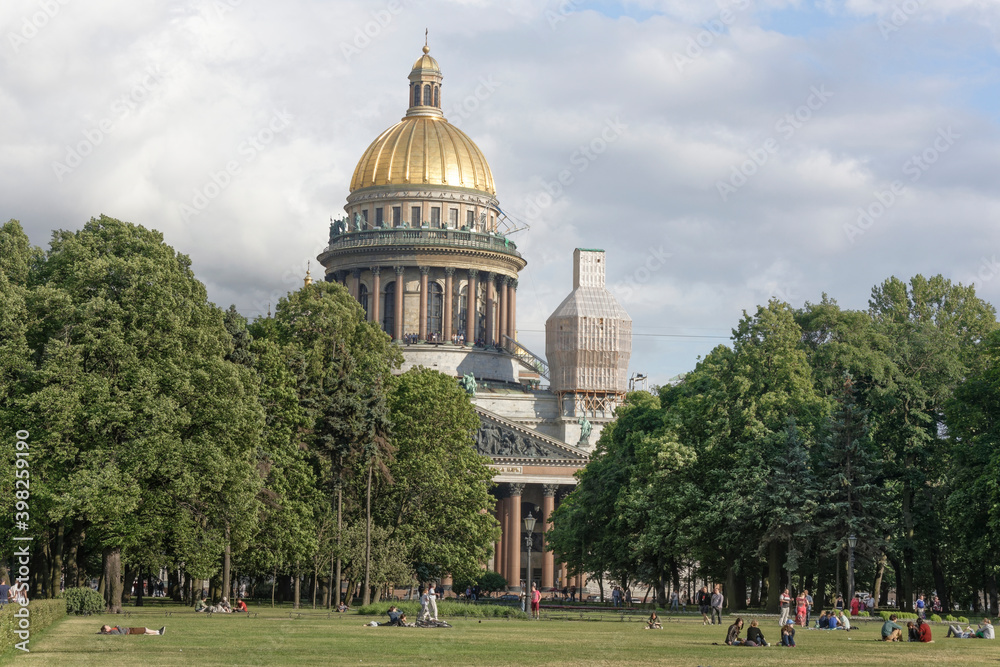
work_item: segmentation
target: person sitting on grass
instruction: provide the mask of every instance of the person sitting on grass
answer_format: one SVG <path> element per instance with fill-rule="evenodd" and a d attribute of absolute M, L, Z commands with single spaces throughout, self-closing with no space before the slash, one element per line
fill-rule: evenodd
<path fill-rule="evenodd" d="M 846 631 L 851 631 L 851 624 L 848 616 L 843 612 L 839 612 L 837 619 L 839 623 L 839 627 Z"/>
<path fill-rule="evenodd" d="M 752 619 L 747 632 L 745 645 L 764 646 L 769 646 L 765 639 L 756 619 Z"/>
<path fill-rule="evenodd" d="M 145 627 L 127 627 L 103 625 L 98 634 L 107 635 L 157 635 L 161 636 L 165 634 L 165 626 L 161 627 L 158 631 Z"/>
<path fill-rule="evenodd" d="M 817 628 L 822 629 L 829 629 L 829 618 L 827 610 L 823 610 L 820 615 L 817 621 Z"/>
<path fill-rule="evenodd" d="M 974 631 L 971 626 L 967 626 L 966 630 L 963 632 L 959 624 L 950 624 L 947 637 L 966 638 L 976 638 L 995 639 L 995 630 L 989 618 L 984 618 L 978 629 Z"/>
<path fill-rule="evenodd" d="M 781 646 L 794 647 L 796 646 L 794 637 L 795 635 L 794 621 L 790 619 L 781 627 Z"/>
<path fill-rule="evenodd" d="M 917 628 L 918 642 L 931 643 L 933 642 L 930 625 L 922 618 L 918 618 L 916 624 Z"/>
<path fill-rule="evenodd" d="M 222 597 L 221 601 L 216 607 L 216 611 L 219 613 L 232 613 L 233 610 L 226 597 Z"/>
<path fill-rule="evenodd" d="M 195 612 L 204 612 L 208 611 L 209 607 L 207 603 L 207 597 L 203 596 L 197 600 L 196 605 Z"/>
<path fill-rule="evenodd" d="M 347 612 L 349 609 L 348 605 L 343 601 L 341 601 L 337 608 L 337 612 L 342 613 Z"/>
<path fill-rule="evenodd" d="M 836 613 L 832 610 L 828 616 L 828 622 L 827 629 L 832 630 L 836 630 L 839 626 L 839 624 Z M 842 611 L 839 613 L 843 613 Z"/>
<path fill-rule="evenodd" d="M 908 642 L 914 642 L 919 641 L 919 636 L 915 621 L 908 621 L 907 626 Z"/>
<path fill-rule="evenodd" d="M 247 612 L 248 610 L 246 603 L 242 597 L 240 597 L 234 610 L 236 613 L 243 612 Z"/>
<path fill-rule="evenodd" d="M 902 641 L 902 627 L 895 623 L 897 619 L 896 614 L 891 614 L 888 619 L 884 623 L 881 629 L 881 633 L 882 641 L 886 641 L 897 642 Z"/>
<path fill-rule="evenodd" d="M 739 635 L 742 630 L 744 624 L 742 618 L 737 617 L 733 623 L 728 629 L 725 644 L 733 646 L 738 646 L 742 645 L 742 641 L 740 640 Z"/>
<path fill-rule="evenodd" d="M 662 629 L 662 625 L 660 622 L 655 610 L 653 610 L 647 622 L 645 629 Z"/>

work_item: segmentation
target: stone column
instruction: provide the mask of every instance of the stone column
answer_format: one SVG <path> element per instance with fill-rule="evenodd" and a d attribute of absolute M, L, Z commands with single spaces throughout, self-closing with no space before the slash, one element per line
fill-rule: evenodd
<path fill-rule="evenodd" d="M 422 341 L 426 341 L 427 337 L 427 315 L 428 301 L 427 296 L 429 267 L 419 267 L 420 275 L 419 321 L 418 322 L 418 340 Z"/>
<path fill-rule="evenodd" d="M 510 491 L 510 496 L 508 500 L 509 513 L 508 530 L 504 540 L 507 544 L 507 555 L 506 559 L 508 588 L 516 592 L 520 592 L 520 566 L 521 560 L 520 556 L 521 536 L 521 498 L 525 484 L 517 483 L 508 484 Z"/>
<path fill-rule="evenodd" d="M 452 331 L 453 289 L 453 278 L 455 269 L 451 267 L 446 267 L 445 271 L 444 308 L 442 324 L 442 337 L 445 342 L 451 341 L 453 335 Z"/>
<path fill-rule="evenodd" d="M 395 287 L 395 299 L 394 326 L 393 339 L 397 341 L 401 341 L 403 337 L 403 303 L 405 295 L 404 274 L 405 268 L 401 266 L 394 267 L 396 276 Z"/>
<path fill-rule="evenodd" d="M 497 344 L 501 346 L 505 345 L 504 336 L 509 336 L 508 325 L 508 311 L 509 307 L 508 300 L 508 284 L 509 278 L 506 276 L 500 276 L 498 280 L 499 323 L 498 327 Z"/>
<path fill-rule="evenodd" d="M 370 305 L 369 310 L 370 316 L 370 320 L 381 327 L 381 302 L 380 267 L 376 266 L 370 269 L 373 276 L 373 289 L 370 298 Z"/>
<path fill-rule="evenodd" d="M 355 300 L 359 300 L 360 290 L 360 281 L 361 269 L 353 269 L 351 273 L 351 279 L 350 288 L 351 294 Z"/>
<path fill-rule="evenodd" d="M 468 269 L 467 301 L 466 334 L 466 342 L 471 345 L 476 342 L 476 318 L 477 296 L 477 281 L 478 269 Z"/>
<path fill-rule="evenodd" d="M 510 335 L 512 339 L 517 333 L 517 278 L 511 278 L 510 282 L 510 286 L 507 291 L 507 302 L 509 303 L 507 317 L 507 326 L 510 330 Z"/>
<path fill-rule="evenodd" d="M 494 332 L 495 320 L 493 290 L 495 274 L 489 271 L 484 282 L 486 309 L 486 315 L 485 338 L 484 342 L 486 346 L 491 346 L 494 341 Z"/>
<path fill-rule="evenodd" d="M 497 499 L 496 512 L 496 517 L 501 527 L 501 536 L 495 543 L 494 566 L 494 571 L 504 576 L 503 560 L 504 552 L 504 541 L 503 536 L 507 529 L 505 509 L 506 504 L 504 498 Z"/>
<path fill-rule="evenodd" d="M 555 496 L 558 489 L 558 485 L 552 484 L 544 484 L 543 489 L 542 526 L 543 535 L 542 558 L 542 579 L 541 584 L 543 588 L 550 588 L 554 586 L 554 553 L 544 549 L 547 545 L 547 533 L 550 527 L 548 523 L 551 514 L 554 510 L 555 504 Z"/>

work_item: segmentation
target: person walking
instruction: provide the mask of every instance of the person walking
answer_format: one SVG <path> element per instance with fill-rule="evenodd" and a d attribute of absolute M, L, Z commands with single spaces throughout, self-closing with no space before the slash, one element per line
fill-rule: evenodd
<path fill-rule="evenodd" d="M 679 596 L 676 590 L 672 592 L 671 597 L 670 612 L 677 613 L 679 609 Z"/>
<path fill-rule="evenodd" d="M 812 596 L 810 594 L 807 588 L 804 592 L 806 603 L 806 613 L 805 626 L 808 627 L 810 623 L 811 613 L 814 601 Z"/>
<path fill-rule="evenodd" d="M 789 618 L 791 599 L 788 588 L 785 588 L 779 597 L 780 614 L 779 625 L 783 627 L 786 625 Z"/>
<path fill-rule="evenodd" d="M 438 621 L 438 612 L 436 600 L 438 596 L 436 593 L 435 584 L 432 582 L 429 586 L 427 597 L 428 597 L 428 611 L 433 621 Z"/>
<path fill-rule="evenodd" d="M 722 624 L 721 619 L 721 612 L 724 602 L 724 598 L 721 585 L 716 584 L 714 592 L 711 597 L 711 612 L 712 624 Z"/>
<path fill-rule="evenodd" d="M 708 586 L 703 586 L 697 597 L 697 602 L 700 612 L 703 616 L 703 625 L 709 625 L 709 615 L 711 607 L 711 597 L 708 591 Z"/>
<path fill-rule="evenodd" d="M 795 619 L 797 624 L 801 627 L 806 627 L 807 605 L 805 591 L 801 591 L 796 598 L 796 612 Z"/>

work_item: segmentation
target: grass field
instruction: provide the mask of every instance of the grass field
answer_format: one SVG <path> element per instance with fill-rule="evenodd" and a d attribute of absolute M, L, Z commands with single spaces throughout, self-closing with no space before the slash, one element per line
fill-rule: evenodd
<path fill-rule="evenodd" d="M 668 622 L 662 631 L 644 631 L 640 621 L 544 619 L 540 621 L 454 619 L 452 629 L 386 628 L 361 627 L 372 618 L 307 610 L 295 617 L 287 610 L 260 609 L 258 616 L 197 614 L 179 606 L 169 615 L 161 609 L 132 610 L 130 617 L 67 617 L 31 640 L 31 654 L 5 655 L 1 664 L 113 667 L 176 665 L 418 665 L 676 665 L 704 667 L 837 664 L 872 665 L 1000 665 L 1000 641 L 945 639 L 946 626 L 934 625 L 935 644 L 885 644 L 875 641 L 880 624 L 872 622 L 850 633 L 799 629 L 796 648 L 767 647 L 757 648 L 714 646 L 724 640 L 725 626 L 705 627 L 696 619 Z M 102 636 L 95 634 L 104 622 L 131 626 L 168 627 L 165 636 Z M 768 640 L 775 643 L 779 636 L 773 619 L 760 624 Z"/>

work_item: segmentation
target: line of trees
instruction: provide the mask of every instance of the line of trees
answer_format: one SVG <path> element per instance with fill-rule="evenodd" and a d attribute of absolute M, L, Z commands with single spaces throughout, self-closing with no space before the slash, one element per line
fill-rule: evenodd
<path fill-rule="evenodd" d="M 479 572 L 500 529 L 491 514 L 489 461 L 471 446 L 479 422 L 468 398 L 453 379 L 423 368 L 396 375 L 401 353 L 339 284 L 316 283 L 284 297 L 272 315 L 249 323 L 232 307 L 225 312 L 210 302 L 187 257 L 166 246 L 160 233 L 102 216 L 75 232 L 55 231 L 48 251 L 32 247 L 16 220 L 0 227 L 0 421 L 4 461 L 13 462 L 16 431 L 30 432 L 30 519 L 27 534 L 32 536 L 30 596 L 47 598 L 97 577 L 110 611 L 121 609 L 124 582 L 154 578 L 166 567 L 170 596 L 194 602 L 194 581 L 211 580 L 214 595 L 230 595 L 236 580 L 270 584 L 270 595 L 329 606 L 337 604 L 342 582 L 361 587 L 364 602 L 392 588 L 451 574 L 469 577 Z M 0 482 L 0 502 L 9 518 L 14 515 L 14 470 L 8 464 Z M 5 563 L 11 562 L 11 525 L 1 526 Z"/>
<path fill-rule="evenodd" d="M 976 296 L 973 287 L 916 275 L 908 284 L 893 277 L 873 289 L 867 311 L 844 310 L 828 297 L 797 310 L 776 299 L 744 316 L 733 331 L 733 347 L 717 346 L 676 386 L 629 394 L 614 423 L 604 430 L 591 461 L 579 474 L 579 485 L 552 515 L 551 548 L 577 572 L 597 573 L 622 585 L 639 581 L 653 585 L 662 605 L 668 589 L 681 590 L 680 573 L 692 566 L 702 578 L 723 582 L 731 609 L 762 605 L 774 613 L 782 588 L 811 589 L 820 605 L 848 591 L 848 536 L 857 536 L 856 590 L 868 590 L 884 605 L 891 587 L 902 609 L 911 610 L 916 594 L 936 592 L 947 609 L 953 602 L 977 609 L 981 598 L 996 613 L 1000 539 L 1000 340 L 994 308 Z"/>

